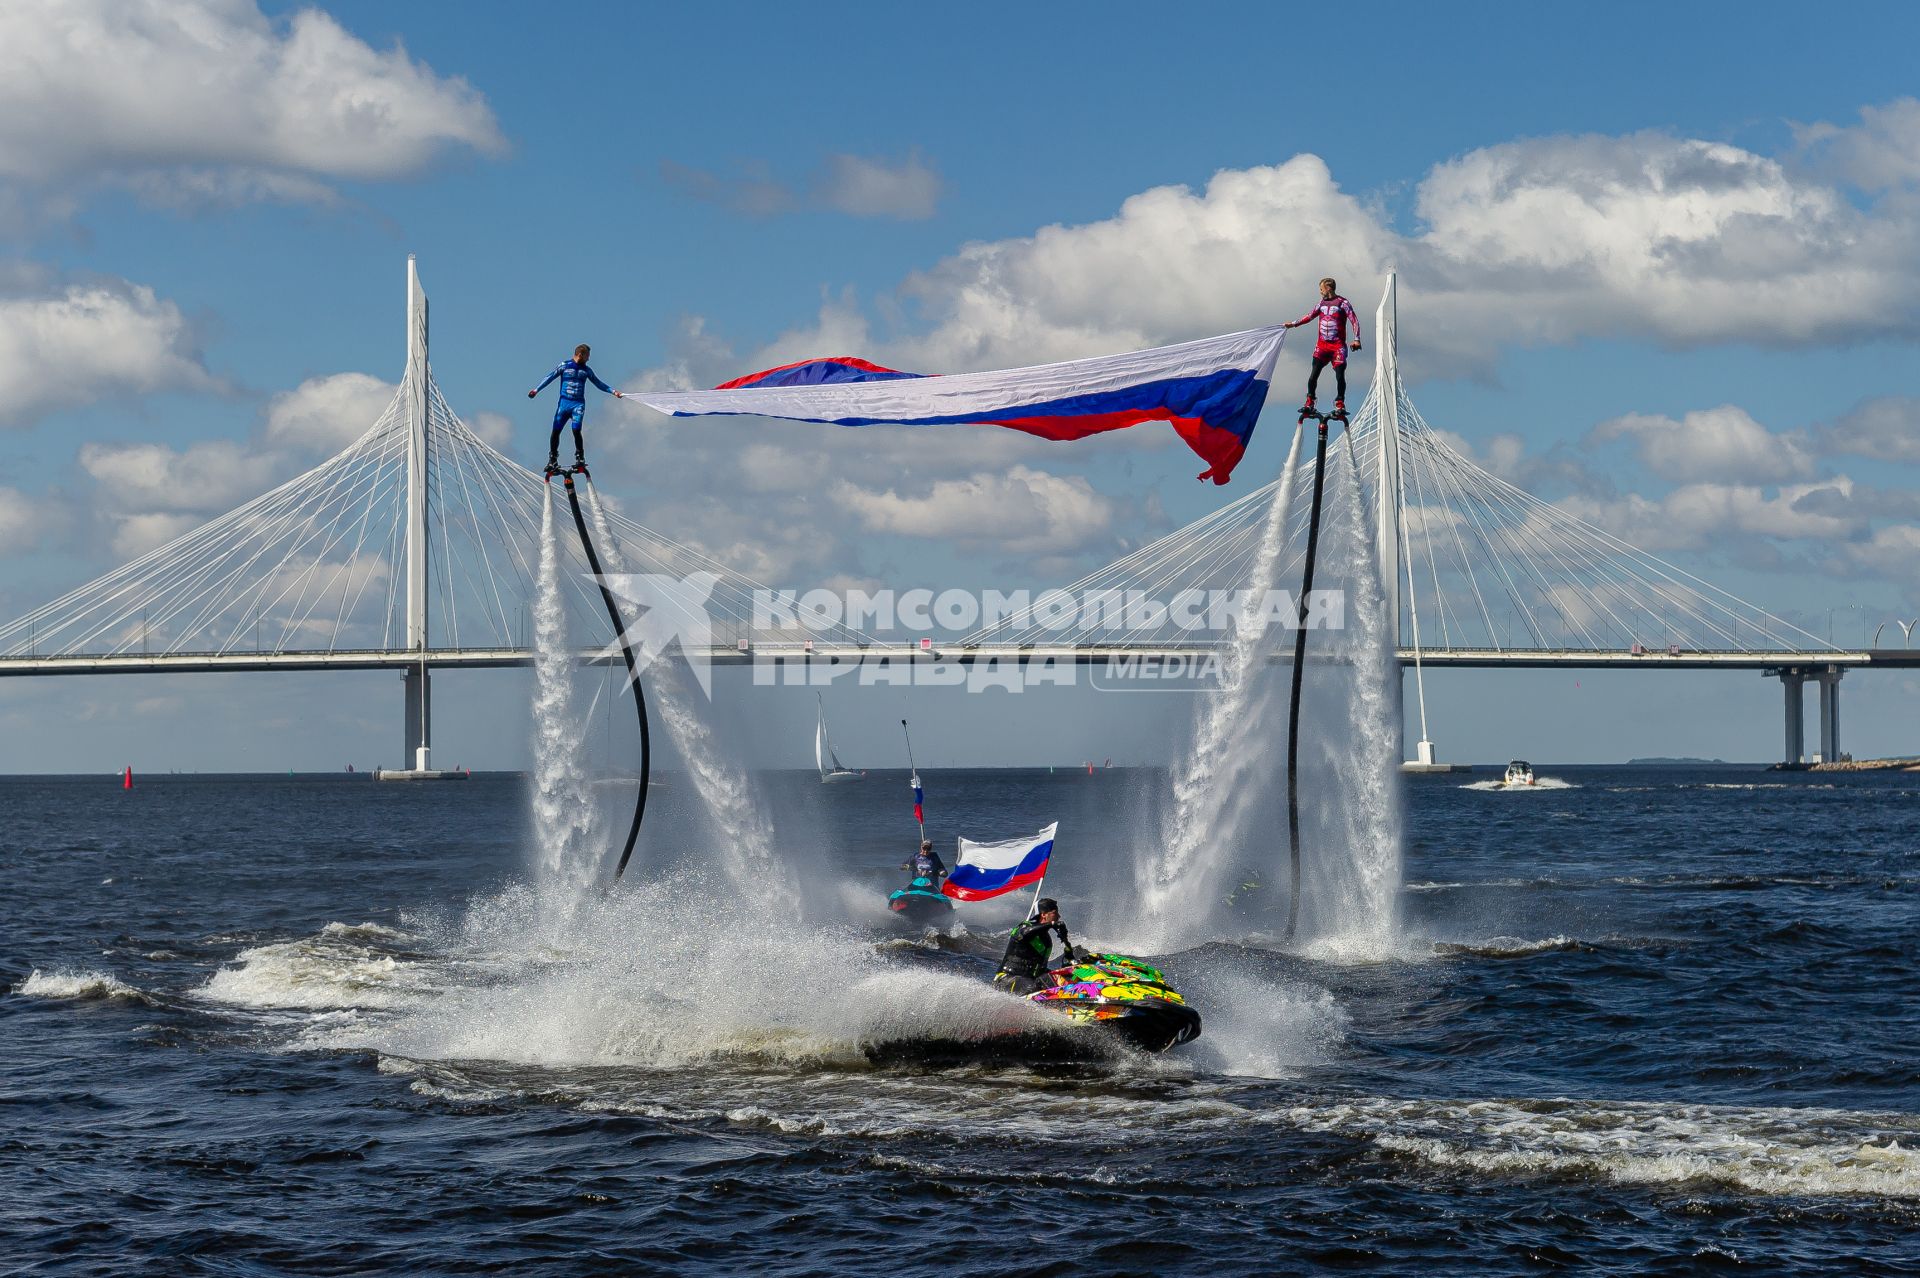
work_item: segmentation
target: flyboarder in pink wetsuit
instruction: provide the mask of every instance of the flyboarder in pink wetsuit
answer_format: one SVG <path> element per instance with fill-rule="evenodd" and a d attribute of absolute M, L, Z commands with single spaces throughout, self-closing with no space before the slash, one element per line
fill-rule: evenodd
<path fill-rule="evenodd" d="M 1360 325 L 1356 312 L 1349 301 L 1336 293 L 1336 281 L 1330 276 L 1319 281 L 1321 300 L 1303 317 L 1284 326 L 1290 328 L 1317 322 L 1317 338 L 1303 411 L 1314 411 L 1317 383 L 1322 371 L 1330 362 L 1335 370 L 1336 391 L 1335 414 L 1345 414 L 1346 365 L 1349 342 L 1347 334 L 1351 325 L 1350 347 L 1356 351 L 1361 348 Z"/>

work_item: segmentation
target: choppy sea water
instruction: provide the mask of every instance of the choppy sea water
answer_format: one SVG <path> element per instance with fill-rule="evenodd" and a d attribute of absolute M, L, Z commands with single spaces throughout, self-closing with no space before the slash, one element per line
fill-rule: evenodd
<path fill-rule="evenodd" d="M 998 948 L 992 916 L 945 944 L 894 930 L 877 906 L 911 843 L 896 777 L 831 788 L 791 774 L 766 779 L 815 897 L 791 928 L 742 927 L 725 908 L 680 909 L 688 867 L 645 863 L 632 890 L 568 903 L 528 888 L 529 799 L 522 777 L 410 786 L 331 778 L 72 778 L 0 779 L 0 1044 L 0 1273 L 286 1273 L 1235 1274 L 1316 1272 L 1913 1273 L 1920 1256 L 1920 777 L 1543 766 L 1565 785 L 1514 794 L 1470 786 L 1488 776 L 1411 778 L 1401 938 L 1393 958 L 1331 963 L 1275 945 L 1255 882 L 1212 943 L 1155 957 L 1207 1019 L 1202 1039 L 1165 1056 L 1077 1066 L 874 1067 L 869 1042 L 966 1030 L 1004 1012 L 980 981 Z M 929 773 L 939 824 L 1063 822 L 1053 891 L 1082 920 L 1119 870 L 1103 863 L 1159 773 Z M 661 846 L 698 841 L 691 786 L 655 791 L 647 836 Z"/>

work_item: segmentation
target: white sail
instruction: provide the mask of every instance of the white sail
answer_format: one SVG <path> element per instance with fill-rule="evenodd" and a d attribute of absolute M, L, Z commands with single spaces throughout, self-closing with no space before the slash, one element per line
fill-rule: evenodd
<path fill-rule="evenodd" d="M 816 767 L 823 781 L 843 781 L 856 779 L 858 775 L 845 767 L 838 758 L 827 731 L 824 702 L 820 694 L 816 693 L 819 710 L 816 729 L 815 748 Z"/>

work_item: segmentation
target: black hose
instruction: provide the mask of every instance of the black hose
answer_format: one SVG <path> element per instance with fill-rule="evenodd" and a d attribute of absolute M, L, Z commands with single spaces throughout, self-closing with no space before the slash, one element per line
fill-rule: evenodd
<path fill-rule="evenodd" d="M 1315 414 L 1319 419 L 1312 497 L 1301 593 L 1297 602 L 1299 621 L 1296 631 L 1292 673 L 1287 767 L 1288 817 L 1290 853 L 1290 885 L 1289 908 L 1285 939 L 1291 941 L 1296 931 L 1301 893 L 1301 853 L 1299 829 L 1298 768 L 1300 716 L 1310 594 L 1312 590 L 1321 512 L 1328 420 L 1325 415 Z"/>
<path fill-rule="evenodd" d="M 586 560 L 594 576 L 624 657 L 636 705 L 641 746 L 639 787 L 631 823 L 615 874 L 616 882 L 623 873 L 633 852 L 644 814 L 650 778 L 650 734 L 645 701 L 636 663 L 615 598 L 602 579 L 602 570 L 584 518 L 572 474 L 564 474 L 564 486 Z"/>

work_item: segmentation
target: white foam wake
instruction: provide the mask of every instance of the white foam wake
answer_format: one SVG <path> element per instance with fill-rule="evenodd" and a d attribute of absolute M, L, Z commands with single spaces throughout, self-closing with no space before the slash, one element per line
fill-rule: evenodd
<path fill-rule="evenodd" d="M 352 925 L 333 922 L 313 936 L 252 947 L 239 952 L 232 965 L 220 967 L 200 990 L 201 996 L 216 1002 L 257 1009 L 301 1009 L 311 1011 L 400 1008 L 417 1002 L 431 990 L 437 977 L 432 967 L 404 949 L 412 938 L 398 930 L 371 923 Z"/>
<path fill-rule="evenodd" d="M 1920 1120 L 1908 1115 L 1876 1115 L 1827 1110 L 1561 1100 L 1405 1100 L 1370 1098 L 1328 1105 L 1295 1107 L 1269 1117 L 1309 1131 L 1364 1134 L 1380 1147 L 1437 1166 L 1498 1176 L 1552 1175 L 1636 1184 L 1714 1183 L 1753 1194 L 1810 1196 L 1857 1195 L 1904 1199 L 1920 1199 Z"/>
<path fill-rule="evenodd" d="M 432 995 L 394 1002 L 395 1016 L 315 1026 L 302 1046 L 368 1048 L 410 1060 L 481 1061 L 548 1067 L 591 1065 L 695 1066 L 717 1060 L 864 1065 L 866 1046 L 901 1039 L 974 1037 L 1010 1029 L 1072 1030 L 1062 1018 L 1000 993 L 983 981 L 918 965 L 878 962 L 871 941 L 850 931 L 802 929 L 758 913 L 750 901 L 716 909 L 714 885 L 684 874 L 676 878 L 632 883 L 625 891 L 585 900 L 571 920 L 564 951 L 548 944 L 539 905 L 530 892 L 511 891 L 475 903 L 456 934 L 441 939 L 461 963 L 434 976 Z"/>
<path fill-rule="evenodd" d="M 17 989 L 20 994 L 33 997 L 82 1001 L 93 1000 L 120 1000 L 152 1004 L 152 997 L 138 988 L 122 981 L 111 974 L 90 970 L 58 969 L 47 973 L 35 968 Z"/>
<path fill-rule="evenodd" d="M 1551 777 L 1538 777 L 1532 785 L 1509 786 L 1501 779 L 1484 780 L 1463 784 L 1458 788 L 1485 792 L 1516 793 L 1545 792 L 1581 788 L 1578 784 Z"/>

